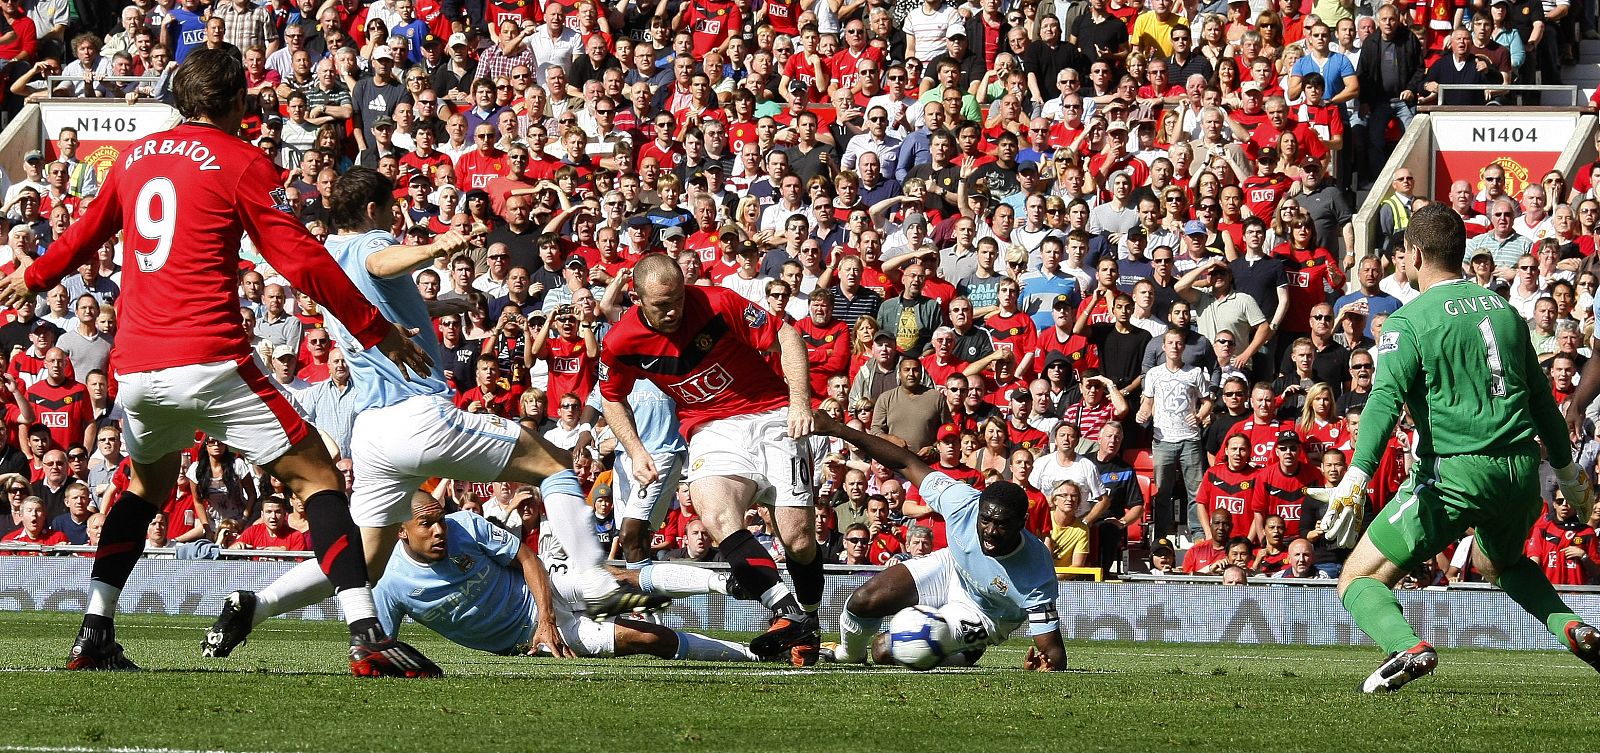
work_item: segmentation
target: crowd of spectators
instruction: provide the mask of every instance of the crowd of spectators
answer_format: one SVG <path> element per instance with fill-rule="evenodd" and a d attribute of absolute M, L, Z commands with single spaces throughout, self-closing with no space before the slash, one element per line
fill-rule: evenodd
<path fill-rule="evenodd" d="M 168 77 L 193 48 L 237 49 L 251 82 L 243 133 L 283 170 L 277 201 L 321 238 L 330 232 L 326 194 L 343 169 L 370 166 L 395 181 L 396 227 L 408 243 L 454 228 L 470 239 L 470 250 L 414 274 L 433 308 L 457 405 L 518 420 L 561 447 L 613 448 L 592 400 L 606 331 L 630 303 L 630 267 L 642 254 L 669 253 L 694 285 L 724 285 L 791 322 L 807 341 L 816 409 L 893 437 L 974 486 L 1009 479 L 1030 494 L 1029 528 L 1050 544 L 1060 567 L 1296 578 L 1335 576 L 1345 554 L 1322 541 L 1317 505 L 1303 490 L 1336 483 L 1349 460 L 1385 317 L 1412 297 L 1398 236 L 1422 202 L 1448 202 L 1470 227 L 1469 275 L 1499 292 L 1526 317 L 1558 398 L 1570 393 L 1588 352 L 1597 275 L 1589 263 L 1600 233 L 1600 161 L 1568 179 L 1554 172 L 1510 195 L 1500 164 L 1435 198 L 1402 167 L 1388 187 L 1371 185 L 1419 105 L 1518 102 L 1495 85 L 1558 81 L 1580 38 L 1595 35 L 1594 3 L 1308 0 L 1122 3 L 1118 0 L 696 0 L 548 0 L 140 0 L 109 4 L 0 0 L 5 114 L 44 96 L 169 101 Z M 121 268 L 115 240 L 36 304 L 0 316 L 5 431 L 0 482 L 11 503 L 4 539 L 43 546 L 96 541 L 100 509 L 127 481 L 110 353 Z M 261 366 L 342 452 L 350 449 L 352 378 L 313 301 L 291 289 L 247 244 L 239 281 L 242 321 Z M 301 502 L 216 440 L 197 436 L 178 489 L 150 531 L 152 545 L 209 540 L 225 548 L 305 550 Z M 818 541 L 829 562 L 870 567 L 945 547 L 944 524 L 910 484 L 836 442 L 818 467 Z M 58 131 L 53 154 L 27 153 L 22 175 L 5 177 L 3 271 L 40 254 L 94 200 L 104 169 L 84 160 L 76 131 Z M 1594 524 L 1555 499 L 1528 552 L 1569 583 L 1596 581 Z M 542 514 L 536 489 L 441 480 L 434 493 L 537 542 Z M 650 546 L 660 558 L 711 560 L 717 555 L 684 488 Z M 1411 432 L 1399 427 L 1375 479 L 1374 512 L 1406 477 Z M 1355 259 L 1354 198 L 1374 188 L 1384 196 L 1372 255 Z M 603 473 L 590 487 L 599 535 L 615 540 L 610 481 Z M 1415 579 L 1471 578 L 1458 555 Z M 746 524 L 782 558 L 764 511 Z"/>

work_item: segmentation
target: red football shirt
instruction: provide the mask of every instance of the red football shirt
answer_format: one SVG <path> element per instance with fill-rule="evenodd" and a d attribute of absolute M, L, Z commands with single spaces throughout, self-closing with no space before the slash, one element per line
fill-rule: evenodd
<path fill-rule="evenodd" d="M 559 336 L 553 336 L 547 339 L 545 346 L 539 356 L 549 361 L 548 402 L 547 414 L 551 419 L 556 417 L 560 397 L 570 392 L 574 393 L 582 400 L 586 400 L 598 377 L 594 357 L 589 355 L 583 339 L 567 340 Z"/>
<path fill-rule="evenodd" d="M 1274 173 L 1267 176 L 1252 176 L 1245 179 L 1242 184 L 1246 206 L 1252 216 L 1271 221 L 1273 212 L 1279 201 L 1287 192 L 1292 182 L 1289 177 L 1281 173 Z"/>
<path fill-rule="evenodd" d="M 1315 520 L 1302 525 L 1301 512 L 1305 497 L 1304 490 L 1309 487 L 1321 487 L 1323 480 L 1319 470 L 1303 464 L 1298 473 L 1292 476 L 1285 474 L 1279 465 L 1275 463 L 1258 472 L 1257 476 L 1261 490 L 1260 499 L 1264 506 L 1263 515 L 1277 515 L 1283 518 L 1286 527 L 1285 538 L 1291 540 L 1302 535 L 1315 525 Z"/>
<path fill-rule="evenodd" d="M 457 187 L 465 191 L 476 189 L 485 189 L 493 179 L 505 175 L 510 164 L 507 152 L 492 148 L 485 149 L 475 149 L 460 155 L 455 164 L 455 179 Z"/>
<path fill-rule="evenodd" d="M 1255 468 L 1250 468 L 1241 473 L 1230 470 L 1224 462 L 1219 462 L 1205 472 L 1196 500 L 1206 515 L 1217 509 L 1224 509 L 1230 514 L 1232 521 L 1232 536 L 1246 536 L 1251 531 L 1254 515 L 1260 512 L 1259 492 Z"/>
<path fill-rule="evenodd" d="M 646 324 L 637 306 L 627 311 L 606 336 L 600 359 L 604 367 L 599 389 L 605 400 L 624 402 L 637 379 L 649 379 L 677 402 L 683 435 L 691 436 L 700 425 L 709 421 L 776 410 L 788 406 L 788 389 L 783 379 L 768 366 L 762 354 L 775 346 L 782 321 L 730 289 L 687 285 L 684 290 L 684 308 L 675 332 L 662 332 Z"/>
<path fill-rule="evenodd" d="M 24 272 L 30 289 L 45 290 L 92 257 L 105 241 L 124 228 L 124 271 L 117 306 L 119 328 L 111 359 L 121 374 L 186 365 L 238 361 L 251 357 L 242 327 L 237 283 L 240 238 L 247 233 L 268 262 L 297 289 L 322 304 L 357 337 L 363 347 L 375 347 L 393 329 L 347 277 L 324 248 L 290 212 L 273 163 L 254 146 L 207 124 L 186 123 L 129 145 L 112 164 L 98 196 L 84 215 Z"/>
<path fill-rule="evenodd" d="M 69 380 L 60 386 L 51 386 L 47 380 L 40 380 L 27 389 L 29 403 L 33 406 L 37 421 L 46 425 L 49 429 L 52 440 L 57 447 L 65 449 L 82 443 L 86 427 L 94 421 L 93 411 L 85 384 Z"/>
<path fill-rule="evenodd" d="M 1310 330 L 1310 310 L 1319 304 L 1326 303 L 1335 290 L 1343 290 L 1344 276 L 1337 262 L 1326 249 L 1292 250 L 1285 245 L 1277 254 L 1283 259 L 1288 280 L 1289 308 L 1282 321 L 1282 329 L 1291 332 L 1303 332 Z"/>
<path fill-rule="evenodd" d="M 291 551 L 308 551 L 312 548 L 307 533 L 288 528 L 285 535 L 275 535 L 268 529 L 264 523 L 257 523 L 245 529 L 238 537 L 238 541 L 253 549 L 266 549 L 279 547 Z"/>
<path fill-rule="evenodd" d="M 800 333 L 807 346 L 810 384 L 813 396 L 818 397 L 826 394 L 826 385 L 829 378 L 845 373 L 849 365 L 850 355 L 849 329 L 843 322 L 836 320 L 825 326 L 815 324 L 809 317 L 796 321 L 793 325 Z"/>
<path fill-rule="evenodd" d="M 1542 518 L 1534 525 L 1526 547 L 1526 554 L 1539 562 L 1552 585 L 1593 585 L 1585 575 L 1581 560 L 1573 560 L 1566 557 L 1564 550 L 1571 545 L 1584 551 L 1591 562 L 1600 560 L 1600 549 L 1596 543 L 1596 532 L 1594 528 L 1575 522 L 1570 527 L 1556 523 L 1547 518 Z"/>
<path fill-rule="evenodd" d="M 1294 426 L 1291 422 L 1272 420 L 1265 422 L 1257 422 L 1253 416 L 1231 427 L 1223 439 L 1223 447 L 1235 434 L 1242 434 L 1249 439 L 1251 450 L 1250 463 L 1255 466 L 1262 467 L 1276 462 L 1274 453 L 1278 434 L 1286 430 L 1294 430 Z"/>
<path fill-rule="evenodd" d="M 742 15 L 739 5 L 731 0 L 701 0 L 689 7 L 686 16 L 686 24 L 692 34 L 694 58 L 699 59 L 725 42 L 731 33 L 739 30 L 742 25 Z"/>

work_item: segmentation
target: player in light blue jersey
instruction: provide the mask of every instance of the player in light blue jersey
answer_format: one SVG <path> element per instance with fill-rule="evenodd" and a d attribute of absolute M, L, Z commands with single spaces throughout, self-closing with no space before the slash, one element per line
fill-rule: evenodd
<path fill-rule="evenodd" d="M 533 554 L 517 538 L 478 515 L 463 511 L 446 515 L 437 500 L 421 496 L 413 507 L 414 517 L 400 527 L 400 546 L 393 551 L 387 572 L 373 592 L 380 622 L 391 635 L 399 633 L 404 615 L 459 645 L 496 654 L 542 654 L 590 656 L 654 655 L 662 658 L 708 661 L 756 661 L 743 645 L 635 620 L 600 621 L 574 609 L 570 600 L 577 584 L 571 582 L 565 559 Z M 721 576 L 693 566 L 662 564 L 662 568 L 674 568 Z"/>
<path fill-rule="evenodd" d="M 412 382 L 377 349 L 364 349 L 343 324 L 328 316 L 325 321 L 351 369 L 357 415 L 350 435 L 354 477 L 350 514 L 362 532 L 370 577 L 376 582 L 389 562 L 400 525 L 411 517 L 411 500 L 423 483 L 435 477 L 474 481 L 503 481 L 543 486 L 543 504 L 554 535 L 571 557 L 575 576 L 583 585 L 583 608 L 599 617 L 660 610 L 670 600 L 622 588 L 602 565 L 605 555 L 593 531 L 592 514 L 581 493 L 567 493 L 563 479 L 577 480 L 569 467 L 571 455 L 515 423 L 492 414 L 464 412 L 452 404 L 440 364 L 444 362 L 427 306 L 412 279 L 412 271 L 466 248 L 466 239 L 452 230 L 423 245 L 404 245 L 388 230 L 395 218 L 391 180 L 373 170 L 357 167 L 343 174 L 330 192 L 331 219 L 338 233 L 327 240 L 328 250 L 358 290 L 392 321 L 408 330 L 434 362 L 429 376 Z M 323 599 L 332 588 L 315 564 L 292 569 L 259 594 L 237 590 L 225 598 L 221 614 L 206 635 L 202 650 L 205 656 L 226 657 L 262 620 Z"/>
<path fill-rule="evenodd" d="M 953 662 L 973 662 L 987 645 L 998 645 L 1025 622 L 1034 643 L 1024 659 L 1024 669 L 1043 671 L 1066 669 L 1066 657 L 1056 610 L 1058 589 L 1052 557 L 1046 545 L 1025 530 L 1027 499 L 1021 487 L 1008 482 L 993 483 L 981 492 L 929 467 L 912 452 L 882 438 L 845 426 L 820 412 L 816 416 L 815 433 L 841 438 L 869 457 L 918 485 L 925 502 L 946 519 L 949 548 L 892 565 L 852 592 L 840 617 L 841 643 L 832 651 L 835 661 L 857 663 L 866 660 L 869 646 L 875 663 L 888 663 L 887 635 L 879 632 L 882 620 L 910 606 L 927 606 L 943 614 L 960 643 L 960 652 L 951 652 Z"/>
<path fill-rule="evenodd" d="M 676 494 L 687 455 L 687 444 L 681 434 L 676 403 L 658 387 L 647 380 L 638 380 L 628 395 L 627 402 L 634 414 L 635 428 L 660 475 L 647 486 L 640 488 L 633 478 L 633 464 L 621 442 L 616 445 L 614 469 L 615 514 L 620 528 L 621 548 L 629 569 L 639 571 L 640 588 L 646 593 L 655 593 L 656 580 L 649 544 L 652 531 L 660 528 Z M 588 399 L 589 412 L 584 419 L 592 424 L 604 420 L 601 414 L 603 402 L 597 385 Z M 581 460 L 587 447 L 594 443 L 593 435 L 586 433 L 580 437 L 573 454 Z M 671 588 L 673 584 L 665 583 L 662 587 Z"/>

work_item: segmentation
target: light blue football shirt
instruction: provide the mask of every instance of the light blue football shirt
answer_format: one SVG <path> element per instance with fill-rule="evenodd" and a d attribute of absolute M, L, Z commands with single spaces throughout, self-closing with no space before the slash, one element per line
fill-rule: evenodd
<path fill-rule="evenodd" d="M 966 593 L 996 624 L 1018 624 L 1026 620 L 1028 636 L 1042 635 L 1059 629 L 1056 605 L 1058 590 L 1053 559 L 1047 546 L 1029 532 L 1022 531 L 1022 542 L 1014 552 L 993 558 L 983 552 L 978 533 L 980 491 L 941 472 L 932 472 L 925 478 L 919 490 L 929 506 L 945 518 L 948 544 L 958 569 L 958 576 Z"/>
<path fill-rule="evenodd" d="M 387 635 L 396 636 L 404 615 L 455 643 L 475 649 L 504 655 L 531 639 L 536 615 L 535 604 L 520 570 L 514 566 L 521 543 L 516 537 L 472 512 L 461 511 L 445 516 L 447 557 L 432 564 L 419 562 L 406 552 L 404 542 L 395 548 L 384 576 L 372 590 L 379 619 Z"/>
<path fill-rule="evenodd" d="M 427 307 L 410 275 L 406 273 L 387 278 L 374 277 L 366 269 L 367 259 L 375 253 L 401 242 L 387 231 L 375 230 L 357 235 L 333 235 L 326 240 L 327 249 L 355 286 L 389 321 L 419 331 L 413 339 L 432 360 L 433 366 L 427 378 L 409 377 L 377 348 L 364 349 L 346 327 L 331 315 L 325 315 L 325 322 L 336 343 L 343 352 L 351 370 L 352 383 L 357 391 L 355 411 L 394 405 L 414 396 L 447 396 L 449 391 L 441 365 L 444 359 Z"/>

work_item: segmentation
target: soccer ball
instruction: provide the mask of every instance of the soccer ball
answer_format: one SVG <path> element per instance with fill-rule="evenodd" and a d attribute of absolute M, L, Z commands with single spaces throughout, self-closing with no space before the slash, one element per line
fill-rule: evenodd
<path fill-rule="evenodd" d="M 936 610 L 923 606 L 913 606 L 902 610 L 891 619 L 889 625 L 889 648 L 892 659 L 911 670 L 922 671 L 934 668 L 947 656 L 947 652 L 956 648 L 955 636 L 945 619 Z"/>

